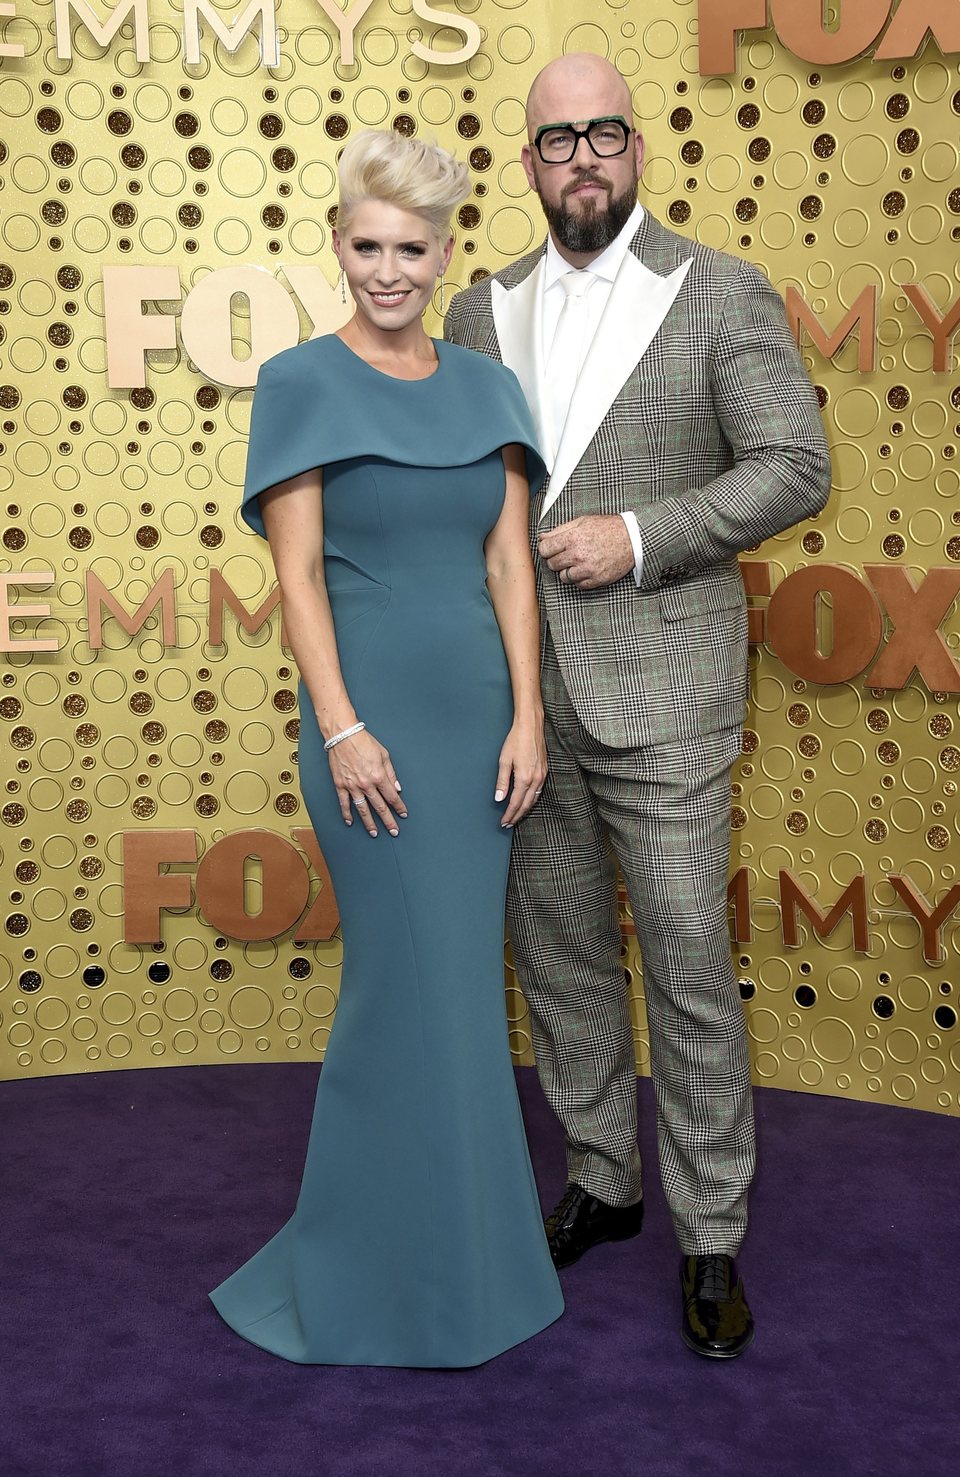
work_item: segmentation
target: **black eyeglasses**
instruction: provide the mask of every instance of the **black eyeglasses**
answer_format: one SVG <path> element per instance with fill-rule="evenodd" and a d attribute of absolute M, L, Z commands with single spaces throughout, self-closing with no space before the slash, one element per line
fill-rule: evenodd
<path fill-rule="evenodd" d="M 581 138 L 585 138 L 594 155 L 603 159 L 622 155 L 627 149 L 630 136 L 634 131 L 621 115 L 588 120 L 586 126 L 580 129 L 572 122 L 542 125 L 537 131 L 533 143 L 540 157 L 546 163 L 566 163 L 573 159 Z"/>

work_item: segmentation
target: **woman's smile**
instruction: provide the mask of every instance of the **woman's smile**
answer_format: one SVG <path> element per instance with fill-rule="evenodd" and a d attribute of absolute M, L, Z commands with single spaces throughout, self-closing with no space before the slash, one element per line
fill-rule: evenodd
<path fill-rule="evenodd" d="M 405 300 L 409 295 L 409 289 L 385 291 L 372 288 L 368 290 L 368 294 L 377 305 L 383 307 L 388 307 L 396 305 Z"/>

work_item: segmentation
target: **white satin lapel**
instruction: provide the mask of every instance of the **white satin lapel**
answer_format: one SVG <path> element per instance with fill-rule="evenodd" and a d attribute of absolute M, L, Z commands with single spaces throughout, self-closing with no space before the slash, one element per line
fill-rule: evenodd
<path fill-rule="evenodd" d="M 553 460 L 553 449 L 547 425 L 543 387 L 542 323 L 543 281 L 545 257 L 541 256 L 533 271 L 514 288 L 508 289 L 495 279 L 491 283 L 491 305 L 502 361 L 516 374 L 531 412 L 539 448 L 548 468 Z"/>
<path fill-rule="evenodd" d="M 557 452 L 541 514 L 541 520 L 556 501 L 631 372 L 641 360 L 674 303 L 692 263 L 689 259 L 664 279 L 650 270 L 631 252 L 627 252 L 617 274 L 596 333 L 585 358 Z"/>

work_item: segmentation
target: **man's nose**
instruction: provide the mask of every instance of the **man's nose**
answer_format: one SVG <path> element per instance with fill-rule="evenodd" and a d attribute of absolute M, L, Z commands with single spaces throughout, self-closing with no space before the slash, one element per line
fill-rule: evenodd
<path fill-rule="evenodd" d="M 586 135 L 581 135 L 576 142 L 576 146 L 572 162 L 581 168 L 592 168 L 596 161 L 596 157 L 588 142 Z"/>

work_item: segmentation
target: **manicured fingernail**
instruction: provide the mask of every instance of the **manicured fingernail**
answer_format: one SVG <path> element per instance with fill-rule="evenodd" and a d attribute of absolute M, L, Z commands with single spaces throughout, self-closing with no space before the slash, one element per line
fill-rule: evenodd
<path fill-rule="evenodd" d="M 395 784 L 396 789 L 399 793 L 401 791 L 402 787 L 399 781 L 396 781 Z"/>
<path fill-rule="evenodd" d="M 498 789 L 495 793 L 495 801 L 500 802 L 505 798 L 505 791 Z"/>
<path fill-rule="evenodd" d="M 390 834 L 395 837 L 399 835 L 398 829 L 391 829 Z"/>

